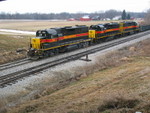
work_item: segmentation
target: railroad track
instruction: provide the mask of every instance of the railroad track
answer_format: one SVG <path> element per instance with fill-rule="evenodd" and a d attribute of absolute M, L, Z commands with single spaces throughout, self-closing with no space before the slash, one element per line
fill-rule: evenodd
<path fill-rule="evenodd" d="M 0 65 L 0 71 L 14 67 L 25 64 L 32 62 L 27 58 L 26 58 L 24 59 L 23 59 L 12 62 Z"/>
<path fill-rule="evenodd" d="M 22 70 L 12 73 L 6 75 L 0 76 L 0 87 L 4 87 L 8 85 L 9 84 L 11 84 L 17 80 L 29 76 L 33 74 L 37 74 L 35 73 L 40 72 L 51 67 L 55 66 L 59 64 L 65 63 L 70 61 L 80 59 L 80 58 L 89 54 L 95 53 L 95 52 L 103 50 L 120 44 L 136 39 L 142 37 L 142 36 L 150 34 L 150 31 L 145 31 L 147 32 L 138 33 L 140 34 L 133 35 L 126 37 L 116 40 L 113 41 L 108 43 L 103 44 L 99 44 L 98 46 L 93 47 L 89 49 L 89 48 L 84 49 L 78 53 L 70 54 L 67 56 L 62 58 L 56 59 L 52 61 L 47 62 L 43 64 L 38 65 L 34 67 L 32 67 Z"/>

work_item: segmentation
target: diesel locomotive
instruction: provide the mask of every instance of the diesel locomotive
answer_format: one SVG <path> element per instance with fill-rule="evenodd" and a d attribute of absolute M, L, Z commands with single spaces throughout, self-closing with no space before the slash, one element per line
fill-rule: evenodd
<path fill-rule="evenodd" d="M 112 23 L 108 23 L 102 24 L 92 25 L 89 27 L 85 25 L 67 26 L 68 27 L 56 28 L 51 28 L 43 30 L 38 30 L 36 33 L 36 37 L 31 38 L 31 40 L 30 47 L 27 54 L 32 59 L 38 59 L 44 57 L 52 56 L 62 52 L 70 51 L 75 49 L 82 48 L 86 47 L 93 44 L 93 43 L 97 43 L 108 40 L 112 38 L 117 38 L 126 35 L 137 33 L 140 31 L 140 27 L 139 26 L 136 22 L 132 21 L 126 21 L 128 22 Z"/>

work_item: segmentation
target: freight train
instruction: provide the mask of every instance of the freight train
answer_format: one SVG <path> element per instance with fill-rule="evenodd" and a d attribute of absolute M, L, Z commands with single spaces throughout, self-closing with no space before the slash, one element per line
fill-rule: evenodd
<path fill-rule="evenodd" d="M 113 23 L 108 23 L 102 24 L 92 25 L 89 27 L 85 25 L 80 25 L 63 27 L 59 28 L 51 28 L 43 30 L 38 30 L 36 33 L 36 37 L 31 38 L 30 48 L 29 49 L 27 55 L 32 59 L 36 60 L 40 58 L 56 55 L 56 54 L 64 52 L 69 51 L 80 48 L 83 48 L 89 46 L 93 44 L 98 43 L 109 40 L 113 38 L 118 38 L 123 36 L 132 34 L 140 32 L 144 27 L 143 28 L 138 25 L 139 24 L 133 21 L 127 21 L 125 22 Z M 145 29 L 147 30 L 150 29 L 149 27 Z"/>

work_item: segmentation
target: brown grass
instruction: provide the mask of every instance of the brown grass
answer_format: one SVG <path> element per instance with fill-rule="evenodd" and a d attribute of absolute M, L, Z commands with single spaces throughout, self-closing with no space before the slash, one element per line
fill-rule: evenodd
<path fill-rule="evenodd" d="M 136 99 L 130 99 L 128 98 L 126 99 L 122 97 L 115 97 L 117 98 L 112 98 L 109 100 L 104 101 L 104 104 L 98 107 L 97 110 L 98 112 L 102 112 L 108 110 L 106 111 L 111 110 L 112 111 L 113 110 L 124 109 L 125 110 L 126 108 L 126 111 L 133 108 L 138 105 L 140 101 Z"/>
<path fill-rule="evenodd" d="M 21 30 L 32 31 L 36 31 L 40 29 L 44 29 L 58 27 L 70 26 L 79 25 L 86 25 L 91 26 L 89 25 L 104 23 L 109 22 L 107 21 L 1 21 L 0 24 L 0 28 L 3 29 L 1 28 L 6 29 L 12 29 Z"/>
<path fill-rule="evenodd" d="M 37 113 L 96 113 L 133 113 L 137 111 L 140 111 L 144 113 L 150 113 L 150 100 L 149 102 L 150 94 L 150 76 L 149 78 L 150 72 L 150 60 L 149 53 L 150 45 L 149 47 L 150 40 L 146 40 L 130 47 L 127 47 L 116 52 L 107 55 L 102 58 L 98 58 L 97 64 L 91 66 L 82 67 L 69 71 L 55 72 L 55 77 L 50 80 L 46 78 L 45 82 L 38 84 L 38 88 L 40 88 L 41 92 L 35 95 L 33 100 L 17 106 L 17 108 L 11 109 L 11 113 L 30 113 L 28 112 Z M 37 86 L 32 86 L 31 89 L 35 87 L 37 90 Z"/>
<path fill-rule="evenodd" d="M 147 77 L 143 79 L 139 78 L 144 77 L 144 73 L 137 76 L 137 74 L 133 75 L 133 73 L 137 72 L 141 73 L 141 69 L 148 65 L 143 62 L 141 62 L 142 64 L 139 65 L 140 62 L 133 63 L 130 65 L 134 68 L 132 69 L 126 67 L 129 65 L 127 64 L 120 67 L 114 68 L 110 70 L 106 70 L 100 73 L 96 73 L 93 75 L 72 84 L 65 88 L 48 93 L 49 90 L 47 88 L 47 93 L 44 94 L 46 95 L 42 95 L 36 100 L 21 106 L 17 112 L 21 113 L 32 112 L 38 112 L 50 113 L 48 112 L 55 113 L 64 113 L 72 111 L 77 112 L 82 112 L 80 113 L 92 111 L 92 109 L 102 111 L 119 111 L 123 109 L 127 111 L 130 110 L 130 111 L 141 110 L 138 105 L 143 104 L 142 101 L 146 101 L 149 96 L 150 96 L 147 90 L 149 83 L 148 84 L 149 79 Z M 142 68 L 132 70 L 135 68 L 137 68 L 137 65 Z M 142 96 L 138 97 L 144 92 L 144 99 Z M 112 77 L 112 73 L 118 73 L 113 75 Z M 141 89 L 141 86 L 145 88 Z M 60 111 L 65 111 L 63 112 Z M 115 112 L 118 113 L 120 112 Z"/>
<path fill-rule="evenodd" d="M 28 49 L 29 45 L 30 37 L 32 36 L 22 35 L 11 35 L 1 34 L 0 37 L 0 64 L 15 60 L 20 59 L 26 57 L 26 50 Z M 22 49 L 23 51 L 24 52 L 17 53 L 16 50 L 18 49 Z"/>
<path fill-rule="evenodd" d="M 10 51 L 14 51 L 19 48 L 27 48 L 29 45 L 30 37 L 32 36 L 18 35 L 0 35 L 0 52 Z"/>

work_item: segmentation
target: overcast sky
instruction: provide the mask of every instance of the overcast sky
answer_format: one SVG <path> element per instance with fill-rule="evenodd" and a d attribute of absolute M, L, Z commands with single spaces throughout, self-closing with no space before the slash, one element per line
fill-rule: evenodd
<path fill-rule="evenodd" d="M 89 13 L 99 11 L 105 11 L 111 9 L 113 9 L 121 11 L 125 10 L 131 12 L 141 12 L 145 11 L 150 8 L 150 0 L 5 0 L 7 1 L 0 2 L 0 12 L 13 13 L 32 13 L 36 12 L 41 13 L 53 13 L 68 12 L 73 13 L 80 12 L 84 12 Z"/>

